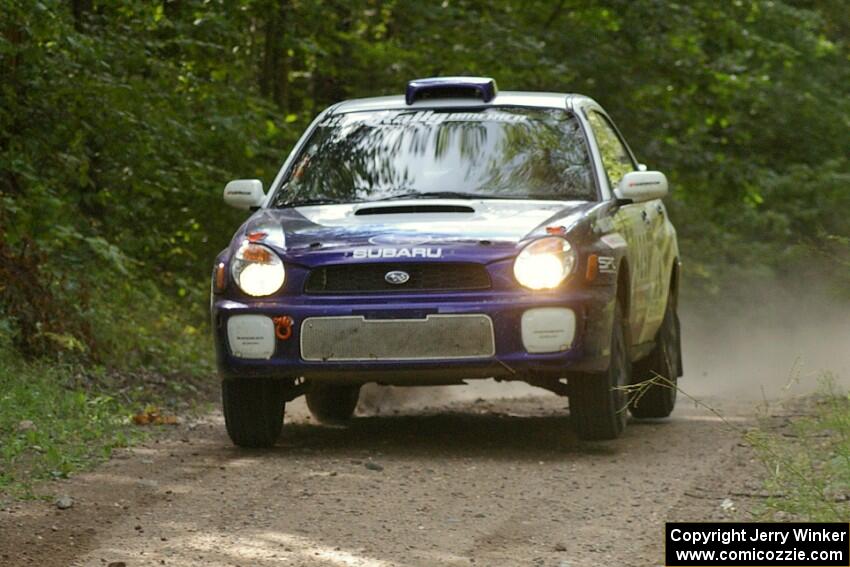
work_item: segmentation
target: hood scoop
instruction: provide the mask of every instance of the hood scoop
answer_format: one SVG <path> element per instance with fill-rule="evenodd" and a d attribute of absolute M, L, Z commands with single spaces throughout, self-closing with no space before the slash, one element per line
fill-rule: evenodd
<path fill-rule="evenodd" d="M 412 204 L 410 205 L 404 205 L 365 207 L 360 208 L 355 212 L 355 216 L 372 215 L 422 214 L 449 213 L 463 213 L 470 214 L 476 212 L 471 206 L 457 205 L 435 204 Z"/>

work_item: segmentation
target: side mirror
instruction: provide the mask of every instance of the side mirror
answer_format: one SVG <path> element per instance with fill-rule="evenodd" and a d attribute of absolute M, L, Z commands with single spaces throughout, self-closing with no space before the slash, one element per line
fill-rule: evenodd
<path fill-rule="evenodd" d="M 224 199 L 227 204 L 238 209 L 249 209 L 261 206 L 265 199 L 265 195 L 261 181 L 256 179 L 241 179 L 228 182 L 224 190 Z"/>
<path fill-rule="evenodd" d="M 618 199 L 627 200 L 634 202 L 642 202 L 662 198 L 668 194 L 668 183 L 665 175 L 658 171 L 632 171 L 624 175 L 619 185 L 614 191 L 615 195 Z"/>

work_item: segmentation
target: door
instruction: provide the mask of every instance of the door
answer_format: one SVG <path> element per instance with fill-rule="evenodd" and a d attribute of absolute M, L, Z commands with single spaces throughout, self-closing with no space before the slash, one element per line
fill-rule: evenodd
<path fill-rule="evenodd" d="M 627 259 L 631 271 L 630 276 L 631 299 L 629 318 L 630 335 L 632 344 L 638 344 L 652 339 L 645 337 L 648 311 L 651 303 L 652 291 L 653 259 L 651 237 L 652 221 L 654 217 L 649 214 L 648 203 L 632 203 L 621 206 L 614 216 L 614 225 L 628 243 Z M 626 146 L 607 117 L 594 110 L 589 110 L 586 114 L 597 143 L 611 192 L 618 186 L 623 176 L 628 172 L 636 170 L 636 164 Z"/>
<path fill-rule="evenodd" d="M 670 280 L 668 261 L 672 239 L 668 229 L 667 212 L 660 198 L 643 203 L 642 217 L 647 225 L 647 241 L 649 248 L 649 264 L 647 308 L 641 342 L 647 342 L 653 340 L 663 320 L 669 288 Z"/>

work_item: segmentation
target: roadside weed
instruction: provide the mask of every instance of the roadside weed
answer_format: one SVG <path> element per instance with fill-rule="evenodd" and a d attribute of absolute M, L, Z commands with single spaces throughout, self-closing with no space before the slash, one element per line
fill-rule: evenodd
<path fill-rule="evenodd" d="M 110 455 L 112 449 L 125 446 L 143 434 L 128 425 L 129 408 L 111 396 L 68 388 L 74 373 L 73 367 L 42 364 L 11 363 L 8 359 L 0 357 L 0 492 L 19 497 L 35 497 L 34 482 L 52 478 L 63 478 Z"/>
<path fill-rule="evenodd" d="M 834 376 L 827 374 L 821 378 L 821 387 L 818 395 L 810 399 L 801 417 L 789 418 L 777 425 L 776 418 L 763 417 L 759 428 L 748 435 L 747 439 L 757 451 L 767 473 L 765 484 L 770 497 L 765 501 L 766 512 L 787 517 L 816 521 L 846 521 L 850 516 L 850 396 L 838 387 Z"/>

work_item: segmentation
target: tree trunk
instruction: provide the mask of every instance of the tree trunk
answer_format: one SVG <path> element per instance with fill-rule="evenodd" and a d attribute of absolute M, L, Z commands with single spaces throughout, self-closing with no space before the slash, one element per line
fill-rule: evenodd
<path fill-rule="evenodd" d="M 288 85 L 289 61 L 288 49 L 289 45 L 289 13 L 291 8 L 289 0 L 279 0 L 273 6 L 265 25 L 264 32 L 265 39 L 262 65 L 259 80 L 260 92 L 273 101 L 283 110 L 288 108 L 289 83 Z"/>
<path fill-rule="evenodd" d="M 93 7 L 93 0 L 71 0 L 71 6 L 75 29 L 78 31 L 82 31 L 83 24 L 87 16 L 91 11 Z"/>

